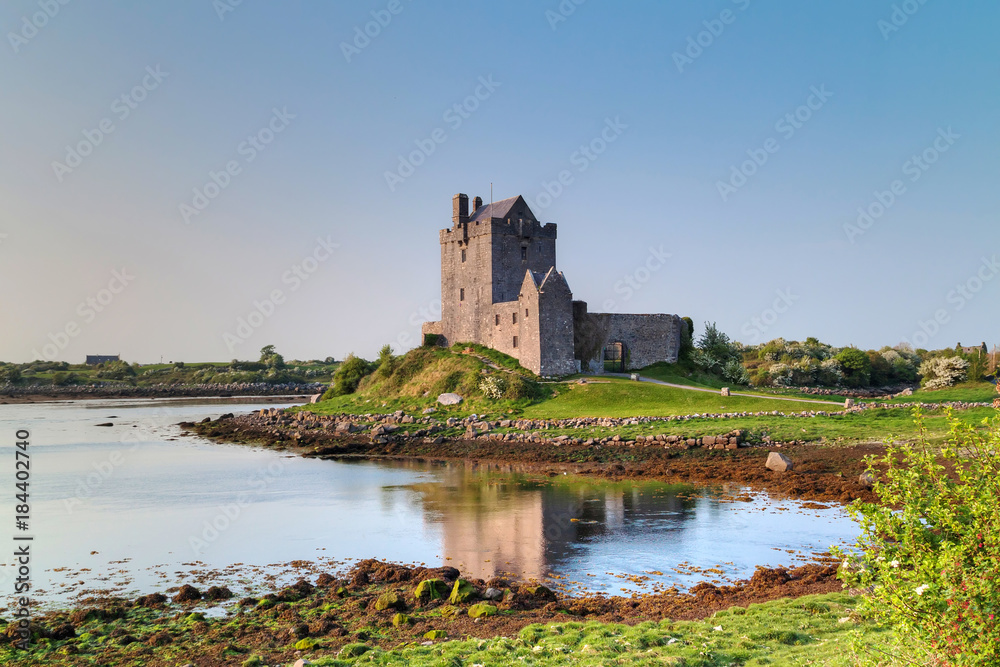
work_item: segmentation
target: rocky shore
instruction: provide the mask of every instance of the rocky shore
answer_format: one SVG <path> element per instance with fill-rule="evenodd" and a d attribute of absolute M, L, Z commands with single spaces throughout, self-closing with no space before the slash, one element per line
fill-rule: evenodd
<path fill-rule="evenodd" d="M 782 598 L 840 591 L 836 561 L 829 560 L 796 568 L 758 568 L 751 578 L 728 586 L 702 582 L 684 593 L 671 588 L 663 592 L 629 597 L 566 595 L 537 584 L 498 577 L 486 581 L 465 577 L 455 568 L 408 567 L 368 559 L 339 575 L 320 573 L 313 582 L 304 579 L 282 590 L 230 601 L 234 593 L 220 585 L 201 590 L 188 584 L 134 599 L 104 598 L 72 610 L 46 613 L 31 621 L 32 654 L 17 653 L 29 663 L 51 665 L 120 664 L 213 666 L 278 664 L 289 665 L 306 655 L 354 658 L 378 648 L 437 644 L 448 639 L 514 637 L 528 625 L 592 621 L 634 624 L 645 621 L 700 619 L 719 611 Z M 16 622 L 3 629 L 8 638 L 15 636 Z M 222 605 L 228 609 L 225 615 L 207 612 Z"/>
<path fill-rule="evenodd" d="M 180 425 L 208 438 L 286 449 L 305 457 L 340 459 L 347 458 L 444 460 L 512 467 L 547 475 L 562 474 L 591 475 L 615 479 L 656 479 L 696 484 L 737 484 L 808 500 L 846 502 L 858 499 L 873 500 L 869 482 L 861 481 L 866 455 L 882 453 L 881 444 L 829 447 L 800 443 L 748 443 L 743 431 L 703 433 L 692 432 L 685 436 L 654 434 L 624 438 L 619 435 L 585 437 L 545 433 L 555 428 L 624 427 L 636 424 L 654 425 L 669 418 L 531 420 L 519 419 L 488 420 L 477 417 L 437 419 L 432 414 L 415 416 L 401 412 L 385 415 L 321 415 L 266 408 L 246 415 L 224 415 L 218 419 Z M 769 452 L 778 447 L 793 462 L 793 469 L 779 473 L 765 467 Z"/>

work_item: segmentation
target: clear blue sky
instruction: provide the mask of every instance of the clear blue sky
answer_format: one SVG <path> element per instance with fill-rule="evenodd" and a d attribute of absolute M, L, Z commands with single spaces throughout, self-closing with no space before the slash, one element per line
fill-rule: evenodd
<path fill-rule="evenodd" d="M 130 361 L 252 358 L 268 343 L 291 359 L 373 353 L 386 341 L 399 350 L 418 341 L 420 320 L 434 312 L 439 294 L 439 229 L 450 224 L 452 194 L 529 197 L 541 219 L 559 223 L 558 263 L 575 294 L 595 311 L 675 313 L 713 322 L 744 343 L 815 336 L 832 344 L 877 347 L 912 338 L 927 323 L 926 348 L 1000 341 L 997 329 L 1000 178 L 1000 41 L 996 40 L 1000 6 L 991 1 L 665 2 L 555 2 L 289 2 L 186 0 L 155 3 L 8 0 L 0 9 L 0 91 L 0 360 L 23 361 L 58 349 L 57 358 L 78 362 L 88 353 L 120 353 Z"/>

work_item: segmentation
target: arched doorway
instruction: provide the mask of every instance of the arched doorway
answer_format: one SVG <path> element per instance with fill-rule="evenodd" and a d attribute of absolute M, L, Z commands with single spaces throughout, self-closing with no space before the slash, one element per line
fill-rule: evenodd
<path fill-rule="evenodd" d="M 626 349 L 624 343 L 618 341 L 609 343 L 604 349 L 603 354 L 603 363 L 605 372 L 616 372 L 623 373 L 626 369 Z"/>

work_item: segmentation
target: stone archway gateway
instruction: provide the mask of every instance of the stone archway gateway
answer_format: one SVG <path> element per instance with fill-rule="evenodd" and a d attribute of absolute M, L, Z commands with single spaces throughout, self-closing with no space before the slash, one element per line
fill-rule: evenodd
<path fill-rule="evenodd" d="M 604 348 L 603 355 L 604 372 L 625 372 L 626 368 L 626 351 L 625 344 L 620 341 L 615 341 L 610 343 Z"/>

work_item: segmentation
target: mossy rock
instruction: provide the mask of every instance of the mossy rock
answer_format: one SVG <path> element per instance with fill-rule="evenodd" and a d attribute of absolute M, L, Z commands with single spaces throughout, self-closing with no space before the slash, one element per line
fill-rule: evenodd
<path fill-rule="evenodd" d="M 392 621 L 393 626 L 398 627 L 405 625 L 411 624 L 415 621 L 411 617 L 405 614 L 401 613 L 396 613 L 393 618 Z"/>
<path fill-rule="evenodd" d="M 471 606 L 468 610 L 469 617 L 474 618 L 483 618 L 495 615 L 498 613 L 498 608 L 490 604 L 484 603 L 478 603 Z"/>
<path fill-rule="evenodd" d="M 206 620 L 204 613 L 199 612 L 195 612 L 188 615 L 184 620 L 189 623 L 193 623 Z"/>
<path fill-rule="evenodd" d="M 335 590 L 335 595 L 341 598 L 349 597 L 349 590 L 345 587 L 341 586 Z"/>
<path fill-rule="evenodd" d="M 543 600 L 556 601 L 556 594 L 544 585 L 537 585 L 535 586 L 530 586 L 526 588 L 527 592 L 534 598 Z"/>
<path fill-rule="evenodd" d="M 383 611 L 389 609 L 404 610 L 406 606 L 404 600 L 396 592 L 390 591 L 379 596 L 375 602 L 374 607 L 376 611 Z"/>
<path fill-rule="evenodd" d="M 447 637 L 447 632 L 443 630 L 434 629 L 427 632 L 423 634 L 423 638 L 430 640 L 443 639 Z"/>
<path fill-rule="evenodd" d="M 308 651 L 314 649 L 319 643 L 315 640 L 310 638 L 304 638 L 295 643 L 294 648 L 300 651 Z"/>
<path fill-rule="evenodd" d="M 439 611 L 442 617 L 451 617 L 457 615 L 461 610 L 455 606 L 447 605 L 439 608 Z"/>
<path fill-rule="evenodd" d="M 459 604 L 467 602 L 477 597 L 478 593 L 474 586 L 469 582 L 463 579 L 457 579 L 453 587 L 449 599 L 450 604 Z"/>
<path fill-rule="evenodd" d="M 242 663 L 242 667 L 264 667 L 265 663 L 259 656 L 252 656 L 246 660 Z"/>
<path fill-rule="evenodd" d="M 257 603 L 257 607 L 264 609 L 269 609 L 277 604 L 275 600 L 268 598 L 264 598 Z"/>
<path fill-rule="evenodd" d="M 444 599 L 448 596 L 449 592 L 447 584 L 442 579 L 428 579 L 420 582 L 414 591 L 413 596 L 420 601 L 424 601 Z"/>
<path fill-rule="evenodd" d="M 358 657 L 371 650 L 371 647 L 364 644 L 356 643 L 344 645 L 337 657 L 348 658 Z"/>

